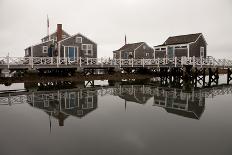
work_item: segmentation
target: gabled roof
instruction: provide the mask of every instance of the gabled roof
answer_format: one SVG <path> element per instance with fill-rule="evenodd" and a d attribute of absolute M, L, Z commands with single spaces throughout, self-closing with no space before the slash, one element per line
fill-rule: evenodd
<path fill-rule="evenodd" d="M 62 42 L 69 39 L 77 36 L 81 36 L 86 38 L 88 40 L 97 45 L 97 43 L 93 41 L 84 35 L 80 33 L 76 33 L 78 34 L 75 34 L 64 39 L 59 41 L 60 42 Z"/>
<path fill-rule="evenodd" d="M 191 43 L 197 41 L 197 39 L 203 34 L 201 33 L 197 33 L 193 34 L 189 34 L 185 35 L 173 36 L 169 37 L 162 45 L 158 45 L 161 46 L 169 45 L 182 44 L 186 44 Z"/>
<path fill-rule="evenodd" d="M 67 35 L 70 36 L 66 31 L 62 30 L 62 33 Z M 55 35 L 56 35 L 57 31 L 53 32 L 55 33 L 50 34 L 50 36 Z M 48 35 L 42 38 L 43 39 L 48 38 Z"/>
<path fill-rule="evenodd" d="M 126 44 L 119 49 L 115 51 L 122 51 L 120 50 L 127 51 L 133 51 L 146 42 L 140 42 L 136 43 Z"/>

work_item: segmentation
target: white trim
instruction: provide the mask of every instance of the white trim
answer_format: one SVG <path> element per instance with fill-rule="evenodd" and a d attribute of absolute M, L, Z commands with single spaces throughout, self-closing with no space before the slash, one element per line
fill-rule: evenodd
<path fill-rule="evenodd" d="M 135 51 L 144 44 L 146 43 L 144 42 L 140 44 L 134 51 Z"/>
<path fill-rule="evenodd" d="M 78 51 L 79 48 L 77 47 L 79 46 L 62 46 L 64 47 L 64 52 L 63 50 L 64 54 L 63 52 L 65 59 L 66 57 L 66 47 L 68 48 L 68 51 L 67 52 L 69 52 L 69 47 L 75 48 L 74 49 L 74 58 L 77 58 L 79 56 Z M 69 58 L 69 55 L 68 56 Z"/>
<path fill-rule="evenodd" d="M 191 44 L 192 44 L 197 42 L 201 36 L 202 36 L 207 46 L 208 44 L 205 39 L 203 35 L 204 34 L 200 34 L 196 40 L 193 42 L 188 43 Z"/>
<path fill-rule="evenodd" d="M 189 43 L 187 46 L 187 56 L 189 59 L 190 50 Z"/>
<path fill-rule="evenodd" d="M 134 51 L 134 58 L 135 60 L 135 55 L 137 54 L 135 54 L 137 49 L 143 45 L 144 44 L 146 43 L 144 42 L 140 44 Z"/>

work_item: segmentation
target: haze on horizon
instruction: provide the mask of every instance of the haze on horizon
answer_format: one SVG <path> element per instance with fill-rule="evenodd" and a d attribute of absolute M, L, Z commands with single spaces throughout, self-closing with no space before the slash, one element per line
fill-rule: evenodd
<path fill-rule="evenodd" d="M 40 42 L 40 39 L 45 36 L 47 32 L 46 25 L 48 13 L 50 21 L 50 32 L 56 31 L 56 23 L 63 23 L 63 29 L 71 35 L 79 32 L 87 36 L 98 44 L 98 57 L 112 57 L 112 51 L 121 47 L 124 43 L 124 35 L 126 34 L 128 43 L 144 41 L 153 46 L 161 44 L 170 36 L 202 32 L 204 35 L 208 44 L 208 55 L 220 58 L 228 58 L 232 59 L 232 1 L 230 0 L 166 0 L 84 0 L 67 0 L 63 1 L 47 0 L 34 1 L 30 0 L 0 0 L 0 57 L 6 56 L 9 51 L 10 56 L 24 56 L 24 49 L 29 46 Z"/>

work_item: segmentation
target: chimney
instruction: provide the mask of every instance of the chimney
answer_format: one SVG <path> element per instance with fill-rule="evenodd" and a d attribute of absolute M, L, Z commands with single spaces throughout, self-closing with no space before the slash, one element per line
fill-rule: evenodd
<path fill-rule="evenodd" d="M 62 24 L 57 24 L 57 41 L 58 43 L 61 39 L 62 41 Z"/>

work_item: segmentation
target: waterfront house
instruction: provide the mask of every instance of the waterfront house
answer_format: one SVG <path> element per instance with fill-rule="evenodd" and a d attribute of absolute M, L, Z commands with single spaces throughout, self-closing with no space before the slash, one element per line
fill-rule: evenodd
<path fill-rule="evenodd" d="M 136 43 L 129 43 L 131 44 L 124 43 L 126 44 L 117 50 L 113 51 L 113 58 L 116 59 L 142 59 L 142 58 L 146 59 L 150 59 L 154 58 L 154 52 L 153 48 L 149 47 L 146 42 L 140 42 Z"/>
<path fill-rule="evenodd" d="M 202 33 L 195 33 L 197 34 L 192 34 L 176 36 L 172 36 L 167 39 L 162 45 L 159 45 L 154 47 L 155 51 L 155 58 L 170 58 L 186 56 L 187 57 L 194 57 L 192 56 L 199 57 L 206 57 L 207 55 L 207 43 Z"/>
<path fill-rule="evenodd" d="M 97 58 L 97 44 L 93 41 L 80 33 L 78 33 L 74 35 L 70 35 L 62 29 L 62 24 L 57 24 L 57 31 L 48 36 L 46 36 L 40 40 L 43 42 L 39 43 L 40 44 L 33 45 L 25 49 L 25 56 L 28 57 L 55 57 L 57 56 L 62 57 L 66 57 L 75 59 L 79 57 L 82 57 Z"/>

